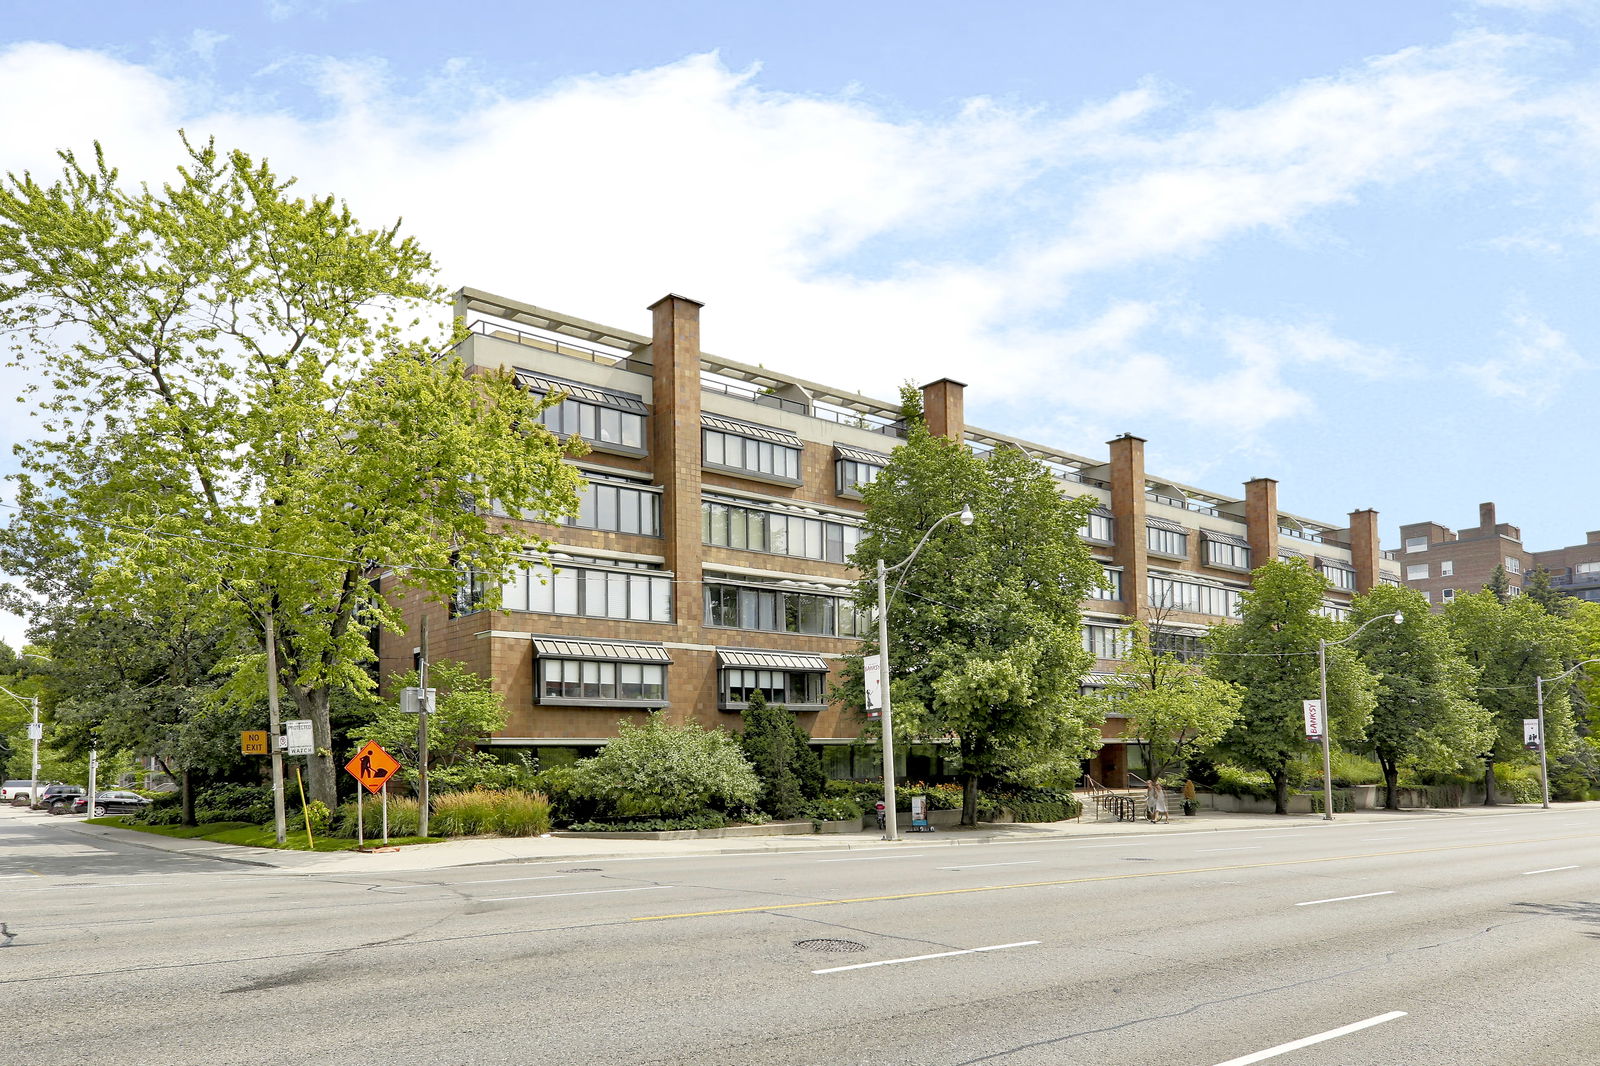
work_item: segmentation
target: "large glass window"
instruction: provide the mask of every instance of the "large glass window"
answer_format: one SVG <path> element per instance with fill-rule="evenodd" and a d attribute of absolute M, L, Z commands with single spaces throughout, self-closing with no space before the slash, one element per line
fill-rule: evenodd
<path fill-rule="evenodd" d="M 566 518 L 564 525 L 605 531 L 660 536 L 660 493 L 619 482 L 590 479 L 580 494 L 579 514 Z"/>
<path fill-rule="evenodd" d="M 1187 533 L 1160 528 L 1153 526 L 1147 526 L 1148 550 L 1155 553 L 1181 558 L 1187 558 Z"/>
<path fill-rule="evenodd" d="M 1413 552 L 1426 551 L 1429 546 L 1428 536 L 1417 536 L 1415 537 L 1407 537 L 1404 541 L 1404 550 L 1409 553 Z"/>
<path fill-rule="evenodd" d="M 848 597 L 792 591 L 786 589 L 707 582 L 704 591 L 704 623 L 709 626 L 828 636 L 859 637 L 866 635 L 870 627 L 866 614 L 857 610 Z"/>
<path fill-rule="evenodd" d="M 1206 560 L 1209 565 L 1225 567 L 1247 571 L 1251 569 L 1251 550 L 1247 547 L 1205 537 Z"/>
<path fill-rule="evenodd" d="M 1520 574 L 1522 571 L 1522 565 L 1520 560 L 1514 557 L 1504 557 L 1504 561 L 1505 569 L 1508 574 Z"/>
<path fill-rule="evenodd" d="M 1332 583 L 1335 588 L 1352 592 L 1356 586 L 1356 574 L 1352 568 L 1329 561 L 1321 561 L 1320 566 L 1320 573 Z M 1424 574 L 1426 577 L 1426 566 L 1423 566 Z"/>
<path fill-rule="evenodd" d="M 1101 581 L 1097 588 L 1091 591 L 1091 598 L 1107 600 L 1121 600 L 1123 596 L 1123 571 L 1102 565 L 1102 574 Z"/>
<path fill-rule="evenodd" d="M 1150 638 L 1153 650 L 1159 654 L 1171 655 L 1185 662 L 1196 661 L 1204 657 L 1204 636 L 1196 632 L 1159 627 L 1155 627 L 1151 629 Z"/>
<path fill-rule="evenodd" d="M 837 462 L 837 491 L 841 494 L 859 495 L 861 488 L 875 481 L 885 466 L 849 459 L 839 458 Z"/>
<path fill-rule="evenodd" d="M 1127 653 L 1129 646 L 1124 627 L 1092 624 L 1085 624 L 1080 627 L 1084 648 L 1098 659 L 1114 660 L 1123 658 Z"/>
<path fill-rule="evenodd" d="M 594 443 L 619 445 L 626 448 L 644 450 L 644 417 L 640 414 L 607 408 L 568 398 L 544 410 L 539 417 L 544 425 L 560 436 L 566 437 L 575 435 Z"/>
<path fill-rule="evenodd" d="M 1580 562 L 1574 568 L 1574 573 L 1578 575 L 1586 575 L 1600 573 L 1600 561 Z"/>
<path fill-rule="evenodd" d="M 702 429 L 704 462 L 709 465 L 736 469 L 798 482 L 800 478 L 800 461 L 801 449 L 769 441 L 743 437 L 710 429 Z"/>
<path fill-rule="evenodd" d="M 1425 563 L 1419 564 L 1411 564 L 1406 567 L 1406 580 L 1421 580 L 1429 578 L 1429 564 Z"/>
<path fill-rule="evenodd" d="M 540 675 L 539 694 L 540 700 L 584 700 L 657 704 L 665 702 L 666 680 L 666 665 L 659 663 L 603 662 L 550 658 L 540 658 L 539 663 Z"/>
<path fill-rule="evenodd" d="M 721 702 L 724 706 L 749 703 L 752 693 L 760 691 L 768 704 L 781 704 L 788 707 L 825 705 L 824 684 L 826 675 L 819 672 L 732 668 L 723 668 L 721 672 Z"/>
<path fill-rule="evenodd" d="M 1079 535 L 1084 539 L 1111 544 L 1114 539 L 1114 518 L 1110 515 L 1092 511 L 1079 531 Z"/>
<path fill-rule="evenodd" d="M 1148 580 L 1148 592 L 1151 607 L 1227 617 L 1237 614 L 1241 594 L 1239 590 L 1162 577 L 1150 576 Z"/>
<path fill-rule="evenodd" d="M 767 553 L 844 563 L 854 551 L 860 539 L 860 527 L 817 517 L 809 517 L 777 510 L 771 510 L 714 499 L 702 500 L 702 534 L 704 543 Z"/>
<path fill-rule="evenodd" d="M 643 564 L 557 560 L 555 569 L 532 561 L 509 579 L 502 589 L 502 609 L 566 615 L 660 622 L 672 622 L 672 577 L 648 571 Z"/>

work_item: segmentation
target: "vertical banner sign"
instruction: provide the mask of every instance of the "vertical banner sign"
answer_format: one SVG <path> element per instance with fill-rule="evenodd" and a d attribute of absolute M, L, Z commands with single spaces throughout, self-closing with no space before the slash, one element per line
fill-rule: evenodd
<path fill-rule="evenodd" d="M 1529 750 L 1539 751 L 1543 742 L 1539 734 L 1539 723 L 1537 719 L 1523 719 L 1524 747 Z"/>
<path fill-rule="evenodd" d="M 911 811 L 912 827 L 919 828 L 927 826 L 927 797 L 922 795 L 911 797 Z"/>
<path fill-rule="evenodd" d="M 875 719 L 881 717 L 881 655 L 863 656 L 863 675 L 865 694 L 865 704 L 869 718 Z"/>
<path fill-rule="evenodd" d="M 312 755 L 315 749 L 312 720 L 286 720 L 284 726 L 287 740 L 286 751 L 287 755 Z"/>
<path fill-rule="evenodd" d="M 1321 700 L 1302 700 L 1306 738 L 1313 740 L 1320 740 L 1324 732 L 1324 717 L 1322 704 Z"/>

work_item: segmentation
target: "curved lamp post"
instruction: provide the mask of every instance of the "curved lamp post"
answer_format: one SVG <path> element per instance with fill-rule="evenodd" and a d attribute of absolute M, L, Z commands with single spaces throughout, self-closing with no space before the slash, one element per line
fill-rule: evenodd
<path fill-rule="evenodd" d="M 1538 735 L 1541 769 L 1541 784 L 1542 808 L 1546 809 L 1550 807 L 1548 786 L 1547 747 L 1545 731 L 1544 698 L 1543 691 L 1545 682 L 1562 680 L 1586 665 L 1600 662 L 1600 657 L 1577 663 L 1573 667 L 1554 677 L 1546 678 L 1536 676 L 1536 685 L 1538 720 Z"/>
<path fill-rule="evenodd" d="M 908 556 L 893 566 L 887 566 L 882 558 L 877 560 L 876 571 L 878 610 L 879 675 L 879 697 L 881 713 L 885 816 L 884 840 L 897 841 L 895 782 L 890 685 L 886 578 L 891 573 L 905 570 L 925 545 L 935 529 L 952 518 L 958 519 L 963 526 L 970 526 L 975 519 L 970 506 L 964 506 L 961 510 L 944 515 L 931 525 Z"/>
<path fill-rule="evenodd" d="M 1330 748 L 1331 718 L 1329 713 L 1327 691 L 1326 651 L 1328 647 L 1343 644 L 1353 639 L 1368 626 L 1380 620 L 1391 620 L 1398 625 L 1404 622 L 1403 612 L 1397 611 L 1391 615 L 1386 614 L 1373 617 L 1344 638 L 1334 641 L 1319 638 L 1318 656 L 1319 667 L 1320 706 L 1322 719 L 1321 744 L 1323 760 L 1325 820 L 1333 820 L 1333 809 Z"/>

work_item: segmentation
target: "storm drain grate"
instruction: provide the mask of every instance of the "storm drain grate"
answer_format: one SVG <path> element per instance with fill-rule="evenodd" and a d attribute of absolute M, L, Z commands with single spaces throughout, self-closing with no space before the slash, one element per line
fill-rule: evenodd
<path fill-rule="evenodd" d="M 864 944 L 848 940 L 822 938 L 824 939 L 811 939 L 795 942 L 794 946 L 798 948 L 825 953 L 851 953 L 867 950 Z"/>

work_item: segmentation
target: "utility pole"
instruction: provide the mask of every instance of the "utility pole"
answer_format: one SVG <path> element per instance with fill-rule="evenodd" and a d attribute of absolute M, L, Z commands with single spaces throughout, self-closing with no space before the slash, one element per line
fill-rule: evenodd
<path fill-rule="evenodd" d="M 428 742 L 429 684 L 429 621 L 425 606 L 421 624 L 421 648 L 419 666 L 418 762 L 419 824 L 419 836 L 426 837 L 429 831 Z"/>
<path fill-rule="evenodd" d="M 280 735 L 279 689 L 275 639 L 274 615 L 270 606 L 265 613 L 265 648 L 269 710 L 270 750 L 274 813 L 275 839 L 280 845 L 286 841 L 286 816 L 285 811 L 283 757 L 279 747 Z"/>

